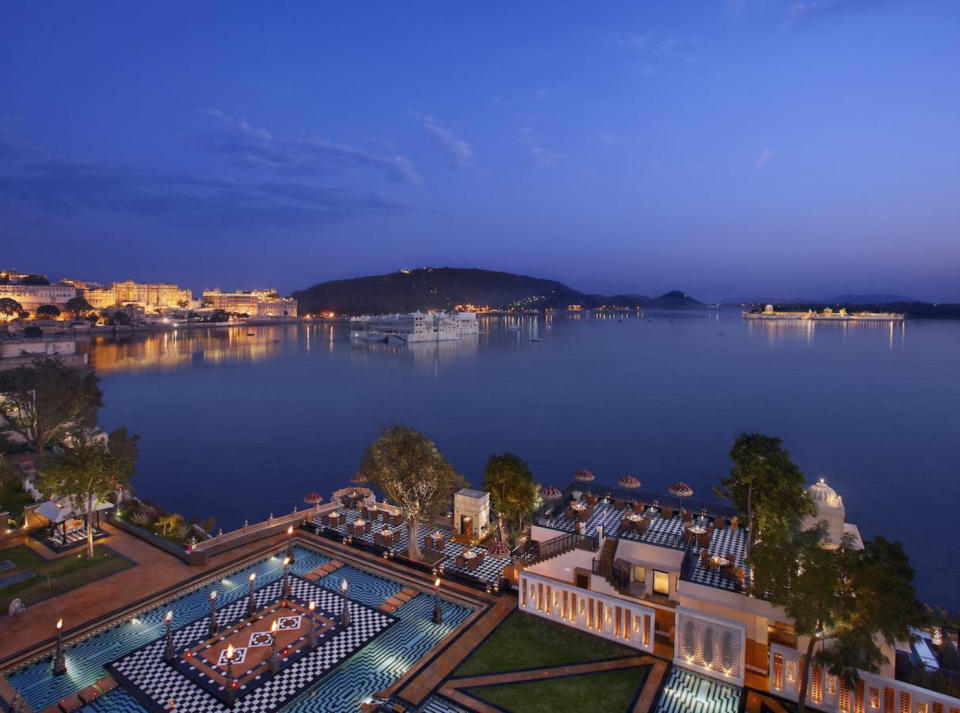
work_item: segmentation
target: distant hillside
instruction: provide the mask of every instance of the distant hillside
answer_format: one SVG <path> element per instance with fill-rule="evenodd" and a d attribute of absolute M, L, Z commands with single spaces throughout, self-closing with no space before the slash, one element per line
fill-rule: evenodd
<path fill-rule="evenodd" d="M 672 291 L 645 303 L 643 306 L 646 309 L 702 309 L 707 308 L 705 304 L 680 291 Z"/>
<path fill-rule="evenodd" d="M 490 270 L 440 267 L 406 270 L 388 274 L 324 282 L 293 293 L 303 313 L 331 311 L 341 314 L 370 314 L 435 309 L 448 309 L 460 304 L 471 304 L 502 308 L 564 308 L 575 303 L 586 307 L 613 306 L 633 307 L 650 305 L 659 308 L 690 308 L 704 305 L 681 293 L 669 293 L 652 301 L 643 295 L 627 295 L 609 296 L 585 294 L 557 281 Z"/>

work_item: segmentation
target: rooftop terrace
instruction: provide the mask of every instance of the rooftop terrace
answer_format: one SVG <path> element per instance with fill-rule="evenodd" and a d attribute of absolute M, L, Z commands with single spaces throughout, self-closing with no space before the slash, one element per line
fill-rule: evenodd
<path fill-rule="evenodd" d="M 579 500 L 573 497 L 578 491 L 571 486 L 565 490 L 562 497 L 545 506 L 536 516 L 536 525 L 562 532 L 594 536 L 600 531 L 606 536 L 686 552 L 681 579 L 731 591 L 740 591 L 742 587 L 736 571 L 750 572 L 744 562 L 747 544 L 747 531 L 739 526 L 736 515 L 726 506 L 687 502 L 691 510 L 672 507 L 667 503 L 678 503 L 677 498 L 659 497 L 634 491 L 621 491 L 592 488 L 582 488 Z"/>

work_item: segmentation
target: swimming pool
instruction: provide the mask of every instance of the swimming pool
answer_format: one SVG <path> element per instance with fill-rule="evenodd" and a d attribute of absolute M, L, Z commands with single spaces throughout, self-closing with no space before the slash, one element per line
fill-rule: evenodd
<path fill-rule="evenodd" d="M 163 614 L 172 610 L 175 630 L 205 616 L 209 610 L 209 595 L 212 590 L 218 591 L 217 610 L 226 607 L 247 596 L 247 576 L 255 572 L 258 590 L 280 579 L 282 571 L 280 557 L 272 556 L 231 572 L 219 580 L 199 585 L 169 600 L 96 632 L 66 648 L 67 673 L 62 676 L 53 676 L 50 657 L 29 664 L 7 675 L 9 683 L 20 692 L 32 709 L 39 710 L 95 682 L 104 675 L 104 666 L 161 636 L 164 631 Z M 281 709 L 282 713 L 305 713 L 309 711 L 354 711 L 365 700 L 394 681 L 470 615 L 470 609 L 442 600 L 443 624 L 432 623 L 433 597 L 420 593 L 392 613 L 398 622 L 377 636 L 355 654 L 323 676 Z M 337 590 L 342 579 L 349 581 L 349 598 L 372 608 L 398 593 L 402 587 L 395 581 L 346 565 L 316 582 L 322 588 Z M 145 709 L 126 691 L 118 689 L 81 709 L 85 713 L 147 713 Z M 328 562 L 329 558 L 313 550 L 298 545 L 290 572 L 301 576 Z"/>

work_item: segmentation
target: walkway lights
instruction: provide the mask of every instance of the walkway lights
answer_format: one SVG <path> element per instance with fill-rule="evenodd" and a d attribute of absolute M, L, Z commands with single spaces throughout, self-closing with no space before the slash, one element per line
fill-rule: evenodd
<path fill-rule="evenodd" d="M 256 577 L 256 573 L 254 572 L 248 576 L 248 600 L 247 615 L 250 619 L 254 616 L 256 609 L 254 597 L 254 584 Z"/>
<path fill-rule="evenodd" d="M 308 607 L 309 613 L 308 617 L 309 623 L 309 627 L 307 637 L 308 645 L 311 649 L 315 649 L 318 645 L 317 623 L 315 617 L 315 611 L 316 605 L 315 601 L 310 601 Z"/>
<path fill-rule="evenodd" d="M 174 660 L 175 654 L 172 637 L 172 623 L 173 613 L 171 609 L 165 614 L 163 619 L 166 627 L 165 640 L 165 644 L 163 658 L 166 661 Z"/>
<path fill-rule="evenodd" d="M 284 558 L 282 565 L 282 588 L 281 593 L 282 605 L 286 606 L 291 593 L 291 585 L 288 574 L 289 566 L 293 560 L 288 556 Z"/>
<path fill-rule="evenodd" d="M 440 605 L 440 599 L 439 594 L 441 582 L 440 578 L 437 577 L 434 583 L 435 591 L 433 615 L 432 618 L 433 623 L 438 624 L 442 623 L 443 619 L 442 611 Z"/>
<path fill-rule="evenodd" d="M 233 644 L 229 644 L 225 653 L 227 664 L 225 675 L 225 690 L 228 706 L 232 707 L 235 701 L 235 696 L 236 682 L 233 675 L 233 661 L 235 654 L 235 650 Z"/>
<path fill-rule="evenodd" d="M 343 605 L 341 615 L 341 623 L 344 627 L 349 626 L 350 622 L 349 601 L 347 597 L 347 593 L 349 588 L 349 582 L 345 578 L 341 580 L 340 589 L 343 601 Z"/>
<path fill-rule="evenodd" d="M 218 628 L 215 605 L 218 594 L 216 590 L 212 590 L 209 595 L 210 610 L 209 615 L 208 634 L 208 638 L 214 637 L 218 632 Z"/>
<path fill-rule="evenodd" d="M 271 625 L 270 634 L 271 632 L 271 653 L 268 659 L 268 665 L 271 672 L 276 673 L 279 671 L 280 663 L 280 657 L 278 651 L 278 643 L 277 639 L 278 627 L 278 620 L 275 620 Z"/>
<path fill-rule="evenodd" d="M 288 526 L 287 531 L 288 540 L 287 543 L 287 551 L 286 555 L 290 562 L 290 563 L 294 563 L 293 542 L 293 533 L 294 529 L 292 524 Z"/>
<path fill-rule="evenodd" d="M 62 645 L 62 631 L 63 621 L 61 617 L 56 624 L 56 647 L 53 662 L 53 671 L 54 675 L 61 675 L 66 673 L 66 668 L 65 657 Z"/>

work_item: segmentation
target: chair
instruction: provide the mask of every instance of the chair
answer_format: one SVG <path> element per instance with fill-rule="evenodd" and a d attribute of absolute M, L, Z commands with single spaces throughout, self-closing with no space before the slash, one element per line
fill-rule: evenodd
<path fill-rule="evenodd" d="M 684 523 L 692 522 L 693 517 L 691 512 L 684 508 L 681 511 L 681 517 Z"/>
<path fill-rule="evenodd" d="M 633 532 L 635 528 L 635 522 L 627 518 L 622 518 L 620 522 L 620 530 L 623 532 Z"/>
<path fill-rule="evenodd" d="M 708 549 L 702 549 L 700 555 L 700 565 L 703 567 L 709 567 L 711 554 Z"/>
<path fill-rule="evenodd" d="M 705 548 L 709 546 L 711 542 L 712 535 L 711 531 L 697 535 L 697 541 L 698 547 Z"/>
<path fill-rule="evenodd" d="M 726 523 L 726 519 L 723 515 L 718 515 L 713 519 L 714 525 L 717 529 L 721 529 L 725 527 Z"/>
<path fill-rule="evenodd" d="M 618 499 L 614 501 L 614 507 L 619 510 L 624 508 L 627 506 L 626 505 L 625 501 L 621 499 Z"/>
<path fill-rule="evenodd" d="M 590 515 L 592 511 L 590 508 L 582 510 L 577 513 L 577 517 L 578 521 L 582 522 L 586 522 Z"/>
<path fill-rule="evenodd" d="M 565 511 L 565 516 L 569 519 L 575 519 L 577 511 L 572 508 L 572 506 L 568 506 Z"/>
<path fill-rule="evenodd" d="M 730 524 L 732 531 L 736 532 L 739 528 L 739 520 L 738 516 L 734 515 L 731 519 Z"/>
<path fill-rule="evenodd" d="M 646 532 L 650 524 L 650 519 L 649 515 L 644 515 L 637 525 L 637 530 L 640 534 Z"/>
<path fill-rule="evenodd" d="M 645 509 L 645 505 L 641 500 L 633 504 L 633 510 L 635 513 L 642 514 Z"/>
<path fill-rule="evenodd" d="M 664 507 L 661 512 L 661 516 L 665 519 L 670 519 L 674 516 L 674 511 L 672 507 Z"/>
<path fill-rule="evenodd" d="M 482 557 L 478 555 L 474 557 L 467 560 L 467 569 L 470 571 L 474 571 L 478 567 Z"/>
<path fill-rule="evenodd" d="M 589 493 L 585 496 L 587 500 L 590 505 L 595 505 L 599 502 L 599 497 L 593 493 Z"/>
<path fill-rule="evenodd" d="M 457 554 L 455 557 L 455 567 L 462 568 L 466 566 L 466 561 L 462 554 Z"/>

